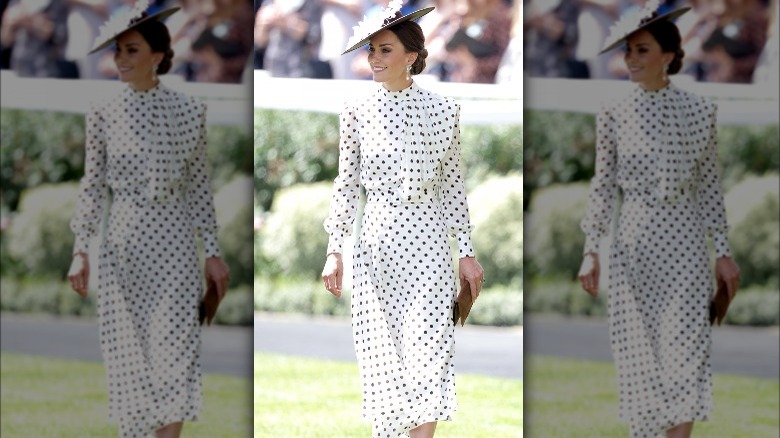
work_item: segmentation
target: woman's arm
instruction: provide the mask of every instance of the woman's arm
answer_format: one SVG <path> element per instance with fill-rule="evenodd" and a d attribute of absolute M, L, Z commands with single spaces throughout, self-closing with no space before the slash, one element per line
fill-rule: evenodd
<path fill-rule="evenodd" d="M 87 113 L 85 119 L 86 137 L 84 175 L 80 182 L 80 189 L 75 214 L 70 223 L 70 227 L 75 235 L 73 254 L 88 253 L 90 240 L 98 233 L 105 206 L 107 188 L 106 179 L 106 164 L 107 160 L 106 143 L 104 127 L 104 121 L 97 107 L 93 106 Z"/>
<path fill-rule="evenodd" d="M 599 241 L 607 232 L 615 204 L 617 164 L 617 146 L 614 128 L 614 119 L 605 105 L 596 117 L 596 129 L 597 133 L 595 171 L 594 175 L 591 181 L 587 212 L 581 223 L 581 228 L 586 235 L 586 240 L 583 252 L 583 261 L 579 270 L 578 277 L 584 290 L 594 297 L 598 296 L 598 287 L 600 272 L 600 268 L 598 259 Z"/>
<path fill-rule="evenodd" d="M 596 146 L 595 171 L 591 182 L 586 215 L 581 222 L 581 228 L 586 235 L 586 240 L 583 253 L 598 253 L 600 239 L 607 234 L 615 203 L 617 164 L 617 147 L 614 129 L 614 118 L 605 105 L 598 114 L 596 120 L 596 129 L 597 133 Z"/>
<path fill-rule="evenodd" d="M 206 116 L 206 104 L 198 103 L 199 107 L 197 111 L 199 115 L 199 134 L 196 149 L 188 161 L 187 190 L 186 195 L 189 217 L 196 233 L 202 237 L 206 257 L 219 257 L 220 253 L 217 241 L 217 234 L 218 228 L 217 224 L 207 158 L 206 147 L 207 143 Z"/>
<path fill-rule="evenodd" d="M 322 277 L 326 289 L 336 296 L 340 298 L 343 278 L 343 267 L 341 255 L 345 237 L 352 233 L 353 224 L 356 216 L 360 183 L 360 144 L 359 135 L 357 131 L 359 124 L 356 118 L 355 109 L 346 104 L 340 115 L 339 173 L 335 180 L 328 216 L 324 223 L 324 228 L 329 234 L 326 262 L 322 272 Z"/>
<path fill-rule="evenodd" d="M 717 258 L 716 265 L 716 276 L 718 280 L 726 283 L 730 299 L 734 297 L 738 288 L 740 273 L 738 266 L 731 258 L 728 242 L 728 227 L 721 184 L 717 164 L 717 107 L 712 103 L 709 132 L 709 140 L 699 163 L 697 178 L 697 197 L 699 218 L 704 225 L 706 234 L 712 237 Z"/>

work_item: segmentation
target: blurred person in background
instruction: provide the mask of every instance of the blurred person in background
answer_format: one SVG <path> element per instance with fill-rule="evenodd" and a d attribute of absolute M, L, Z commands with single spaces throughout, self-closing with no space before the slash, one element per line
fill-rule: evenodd
<path fill-rule="evenodd" d="M 579 78 L 588 77 L 589 73 L 583 69 L 583 63 L 577 63 L 574 57 L 578 39 L 577 19 L 580 12 L 580 6 L 578 0 L 524 0 L 524 65 L 528 76 L 535 77 Z"/>
<path fill-rule="evenodd" d="M 75 65 L 65 60 L 65 49 L 68 38 L 68 30 L 67 21 L 70 10 L 70 2 L 63 0 L 12 0 L 4 12 L 0 29 L 0 42 L 3 47 L 11 48 L 10 67 L 20 77 L 56 77 L 78 78 L 78 70 Z"/>
<path fill-rule="evenodd" d="M 512 20 L 511 12 L 504 0 L 466 0 L 465 13 L 459 17 L 459 28 L 446 44 L 446 48 L 449 53 L 448 57 L 451 68 L 447 79 L 452 82 L 485 83 L 494 83 L 499 64 L 509 43 Z"/>
<path fill-rule="evenodd" d="M 194 55 L 192 47 L 193 43 L 204 31 L 208 25 L 208 17 L 205 10 L 207 3 L 202 0 L 181 0 L 179 4 L 181 8 L 180 12 L 172 16 L 166 23 L 170 31 L 172 42 L 172 48 L 175 53 L 171 73 L 177 74 L 189 81 L 196 80 L 193 62 Z"/>
<path fill-rule="evenodd" d="M 359 193 L 362 185 L 367 197 L 353 258 L 352 321 L 355 351 L 361 375 L 363 418 L 372 422 L 373 438 L 433 438 L 438 421 L 449 421 L 457 407 L 455 390 L 454 347 L 456 281 L 449 235 L 457 240 L 460 286 L 469 285 L 472 299 L 478 299 L 484 272 L 474 256 L 471 238 L 472 229 L 460 162 L 460 112 L 458 103 L 419 88 L 412 77 L 424 71 L 427 52 L 421 27 L 412 20 L 431 11 L 427 8 L 402 16 L 400 0 L 357 27 L 346 53 L 369 44 L 368 57 L 376 87 L 368 94 L 346 103 L 341 115 L 338 177 L 334 181 L 333 196 L 324 226 L 330 237 L 322 277 L 326 290 L 341 298 L 344 269 L 341 255 L 345 239 L 351 234 L 358 211 Z"/>
<path fill-rule="evenodd" d="M 263 68 L 275 77 L 287 77 L 332 78 L 333 74 L 329 64 L 318 59 L 322 34 L 321 22 L 323 10 L 322 0 L 271 0 L 264 3 L 257 12 L 254 30 L 255 45 L 264 49 Z"/>
<path fill-rule="evenodd" d="M 107 18 L 111 8 L 110 4 L 115 0 L 68 0 L 71 5 L 70 14 L 67 21 L 68 31 L 68 40 L 65 52 L 65 59 L 74 62 L 77 66 L 80 78 L 87 79 L 101 79 L 98 67 L 99 58 L 87 55 L 92 46 L 93 42 L 98 35 L 98 28 Z"/>
<path fill-rule="evenodd" d="M 436 8 L 420 19 L 419 23 L 424 33 L 428 55 L 426 59 L 427 73 L 435 76 L 442 81 L 447 81 L 450 69 L 448 65 L 449 53 L 446 48 L 447 43 L 459 28 L 460 16 L 464 14 L 467 7 L 465 0 L 432 0 L 420 6 L 431 6 Z"/>
<path fill-rule="evenodd" d="M 768 27 L 768 20 L 766 6 L 762 0 L 713 0 L 713 12 L 717 18 L 717 25 L 713 32 L 702 44 L 703 80 L 713 82 L 750 83 L 759 57 L 766 42 Z"/>
<path fill-rule="evenodd" d="M 621 9 L 621 4 L 625 0 L 580 0 L 580 11 L 577 21 L 578 36 L 574 57 L 585 62 L 589 78 L 598 79 L 610 79 L 615 78 L 609 73 L 609 57 L 599 56 L 599 52 L 607 36 L 608 28 L 617 18 Z"/>
<path fill-rule="evenodd" d="M 192 67 L 195 81 L 203 82 L 241 83 L 250 56 L 253 52 L 253 7 L 249 0 L 203 0 L 201 13 L 205 16 L 205 28 L 192 43 Z"/>
<path fill-rule="evenodd" d="M 778 81 L 780 77 L 780 30 L 779 26 L 780 18 L 780 8 L 778 5 L 778 0 L 771 0 L 769 11 L 769 18 L 770 22 L 767 33 L 767 40 L 754 72 L 753 79 L 753 83 L 767 85 L 774 88 L 776 97 L 779 86 Z"/>
<path fill-rule="evenodd" d="M 170 70 L 172 59 L 169 31 L 161 21 L 179 8 L 170 8 L 149 16 L 145 0 L 132 8 L 110 18 L 96 40 L 92 53 L 113 44 L 119 79 L 127 84 L 119 93 L 94 103 L 86 115 L 86 142 L 85 165 L 76 210 L 70 224 L 75 237 L 72 262 L 68 275 L 73 290 L 86 298 L 89 288 L 89 248 L 92 238 L 99 235 L 106 205 L 110 211 L 99 251 L 97 310 L 101 352 L 105 363 L 110 419 L 118 424 L 120 437 L 179 438 L 184 422 L 195 420 L 202 409 L 200 304 L 203 290 L 196 237 L 202 237 L 205 254 L 205 277 L 221 299 L 226 291 L 230 272 L 220 256 L 217 240 L 217 226 L 206 153 L 206 107 L 202 102 L 163 86 L 158 77 Z"/>
<path fill-rule="evenodd" d="M 496 83 L 517 83 L 521 84 L 523 80 L 523 60 L 522 27 L 523 23 L 522 14 L 522 3 L 518 1 L 512 5 L 512 27 L 510 33 L 510 41 L 508 46 L 504 53 L 496 75 Z"/>
<path fill-rule="evenodd" d="M 322 5 L 321 26 L 321 40 L 318 55 L 319 60 L 329 63 L 333 79 L 355 79 L 358 77 L 352 72 L 351 64 L 355 56 L 354 51 L 342 56 L 343 49 L 352 33 L 352 27 L 362 16 L 368 5 L 366 0 L 321 0 Z"/>
<path fill-rule="evenodd" d="M 615 207 L 619 205 L 619 216 L 609 253 L 608 317 L 611 345 L 619 384 L 620 418 L 629 424 L 630 438 L 689 438 L 695 421 L 707 421 L 713 408 L 711 354 L 713 281 L 707 239 L 712 238 L 717 259 L 715 270 L 717 284 L 724 284 L 729 301 L 735 296 L 739 281 L 739 268 L 730 256 L 727 221 L 717 163 L 717 133 L 716 106 L 709 100 L 678 88 L 669 78 L 681 68 L 683 55 L 680 32 L 672 20 L 689 9 L 683 8 L 659 16 L 656 3 L 650 1 L 643 9 L 622 16 L 611 31 L 602 53 L 624 45 L 624 59 L 635 87 L 624 95 L 605 102 L 597 116 L 596 169 L 590 187 L 586 214 L 580 225 L 586 237 L 579 279 L 585 292 L 598 297 L 600 276 L 599 249 L 601 239 L 608 234 Z M 616 202 L 622 192 L 622 202 Z"/>

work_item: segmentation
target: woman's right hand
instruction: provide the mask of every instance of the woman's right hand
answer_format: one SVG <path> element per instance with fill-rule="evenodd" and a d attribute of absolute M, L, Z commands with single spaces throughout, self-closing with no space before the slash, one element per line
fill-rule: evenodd
<path fill-rule="evenodd" d="M 327 256 L 322 273 L 322 277 L 326 289 L 332 293 L 336 297 L 341 298 L 342 293 L 341 288 L 342 288 L 343 270 L 342 255 L 339 253 L 332 253 Z"/>
<path fill-rule="evenodd" d="M 72 289 L 84 298 L 86 298 L 88 294 L 89 268 L 89 262 L 87 254 L 82 252 L 74 254 L 73 259 L 68 274 Z"/>
<path fill-rule="evenodd" d="M 598 256 L 596 253 L 590 252 L 585 254 L 578 275 L 578 277 L 584 290 L 590 294 L 594 298 L 598 296 L 598 287 L 600 270 Z"/>

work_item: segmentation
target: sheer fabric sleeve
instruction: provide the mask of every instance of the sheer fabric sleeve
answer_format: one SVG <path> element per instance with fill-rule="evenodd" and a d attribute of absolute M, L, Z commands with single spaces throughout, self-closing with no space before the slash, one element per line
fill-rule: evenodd
<path fill-rule="evenodd" d="M 104 120 L 97 105 L 92 105 L 88 111 L 85 120 L 86 136 L 84 174 L 80 182 L 80 188 L 74 217 L 70 220 L 70 227 L 75 236 L 73 253 L 88 253 L 90 240 L 98 234 L 105 206 L 107 196 L 106 171 L 107 164 L 106 139 L 104 128 Z"/>
<path fill-rule="evenodd" d="M 219 257 L 220 253 L 217 241 L 218 224 L 217 224 L 210 178 L 206 148 L 207 143 L 206 116 L 206 105 L 201 103 L 194 103 L 198 105 L 199 119 L 199 133 L 196 148 L 188 162 L 187 185 L 186 197 L 190 221 L 195 230 L 196 234 L 202 237 L 206 257 Z"/>
<path fill-rule="evenodd" d="M 709 131 L 709 139 L 705 150 L 699 162 L 697 177 L 697 194 L 699 218 L 704 225 L 707 235 L 712 237 L 717 257 L 730 256 L 727 234 L 728 227 L 720 178 L 717 166 L 717 107 L 712 103 Z"/>
<path fill-rule="evenodd" d="M 342 252 L 343 243 L 345 238 L 352 233 L 353 224 L 356 217 L 358 204 L 360 183 L 359 179 L 360 167 L 360 141 L 358 131 L 358 122 L 356 117 L 355 108 L 346 104 L 340 115 L 339 169 L 337 177 L 335 178 L 328 216 L 324 223 L 324 227 L 329 235 L 327 254 Z"/>
<path fill-rule="evenodd" d="M 591 181 L 586 215 L 581 222 L 581 228 L 586 236 L 583 253 L 598 253 L 600 239 L 608 233 L 616 198 L 617 150 L 616 136 L 614 130 L 615 120 L 608 105 L 603 105 L 596 119 L 596 127 L 597 131 L 595 173 Z"/>
<path fill-rule="evenodd" d="M 473 228 L 470 221 L 466 192 L 461 170 L 460 110 L 459 106 L 456 113 L 451 145 L 443 157 L 442 162 L 442 173 L 440 199 L 444 212 L 448 233 L 452 237 L 456 239 L 459 254 L 459 258 L 475 256 L 471 238 L 471 232 Z"/>

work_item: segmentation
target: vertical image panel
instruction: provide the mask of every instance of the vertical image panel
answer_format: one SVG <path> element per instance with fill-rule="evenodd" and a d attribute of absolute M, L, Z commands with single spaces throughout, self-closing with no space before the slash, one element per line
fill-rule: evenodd
<path fill-rule="evenodd" d="M 18 0 L 3 3 L 0 69 L 2 152 L 0 207 L 2 242 L 1 331 L 3 436 L 239 437 L 252 435 L 251 362 L 253 258 L 250 244 L 252 236 L 252 168 L 250 158 L 252 21 L 250 4 L 245 1 L 201 2 L 103 0 L 84 2 Z"/>
<path fill-rule="evenodd" d="M 777 1 L 736 4 L 725 2 L 532 2 L 524 3 L 525 98 L 524 103 L 524 149 L 525 433 L 529 436 L 737 436 L 773 436 L 777 433 L 778 381 L 778 248 L 778 162 Z"/>
<path fill-rule="evenodd" d="M 254 341 L 255 345 L 254 436 L 359 437 L 519 437 L 523 436 L 522 325 L 522 103 L 519 2 L 371 1 L 316 2 L 282 2 L 262 1 L 256 13 L 254 92 L 255 234 Z"/>

